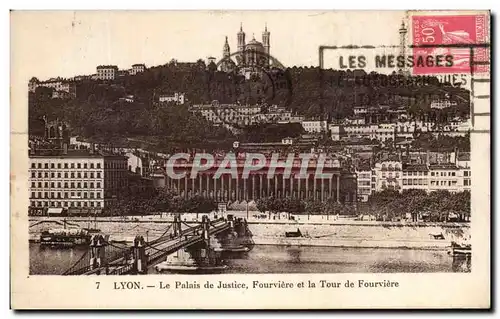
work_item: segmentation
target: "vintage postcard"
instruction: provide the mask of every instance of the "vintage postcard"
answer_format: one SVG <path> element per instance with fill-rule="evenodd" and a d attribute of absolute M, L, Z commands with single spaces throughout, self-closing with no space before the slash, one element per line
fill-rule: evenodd
<path fill-rule="evenodd" d="M 11 11 L 11 306 L 16 309 L 329 309 L 490 308 L 490 11 Z"/>

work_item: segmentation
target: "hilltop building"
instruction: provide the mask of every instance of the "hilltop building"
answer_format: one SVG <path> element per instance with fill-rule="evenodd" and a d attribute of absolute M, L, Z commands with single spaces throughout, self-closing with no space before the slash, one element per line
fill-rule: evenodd
<path fill-rule="evenodd" d="M 254 35 L 248 43 L 246 41 L 246 35 L 241 24 L 240 30 L 237 34 L 237 51 L 234 55 L 236 62 L 232 60 L 231 52 L 227 35 L 223 47 L 222 59 L 220 66 L 221 71 L 228 72 L 232 71 L 237 65 L 243 72 L 251 70 L 246 70 L 245 67 L 251 68 L 257 66 L 266 68 L 270 66 L 271 62 L 269 58 L 270 50 L 270 33 L 267 28 L 267 24 L 262 34 L 262 42 L 257 41 Z"/>

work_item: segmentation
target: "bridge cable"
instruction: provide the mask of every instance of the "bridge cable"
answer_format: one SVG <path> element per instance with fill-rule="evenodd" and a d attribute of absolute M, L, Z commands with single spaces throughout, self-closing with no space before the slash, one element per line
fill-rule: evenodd
<path fill-rule="evenodd" d="M 89 251 L 86 251 L 78 260 L 63 273 L 63 275 L 66 275 L 72 272 L 73 268 L 75 268 L 83 259 L 85 257 L 88 255 Z"/>

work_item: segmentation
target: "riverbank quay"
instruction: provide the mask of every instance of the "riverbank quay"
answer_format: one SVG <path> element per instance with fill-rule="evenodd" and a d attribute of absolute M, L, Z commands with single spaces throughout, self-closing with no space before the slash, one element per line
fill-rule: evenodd
<path fill-rule="evenodd" d="M 247 219 L 249 228 L 253 235 L 253 241 L 258 245 L 308 246 L 376 248 L 398 248 L 443 250 L 449 248 L 452 242 L 466 242 L 470 237 L 470 223 L 407 222 L 363 221 L 324 215 L 296 216 L 292 219 L 284 216 L 277 218 L 264 218 L 257 212 L 252 212 Z M 95 227 L 105 234 L 110 235 L 110 240 L 125 242 L 132 242 L 136 235 L 141 235 L 148 240 L 152 240 L 161 236 L 173 220 L 173 215 L 164 214 L 152 216 L 102 217 L 93 218 L 83 217 L 30 217 L 30 240 L 36 241 L 42 231 L 53 228 L 76 228 Z M 186 227 L 191 227 L 197 225 L 202 216 L 200 214 L 197 219 L 196 214 L 182 214 L 182 219 Z M 299 230 L 301 237 L 286 237 L 284 233 Z M 211 214 L 210 219 L 225 217 L 233 211 L 226 214 Z M 234 212 L 233 216 L 246 218 L 245 212 Z"/>

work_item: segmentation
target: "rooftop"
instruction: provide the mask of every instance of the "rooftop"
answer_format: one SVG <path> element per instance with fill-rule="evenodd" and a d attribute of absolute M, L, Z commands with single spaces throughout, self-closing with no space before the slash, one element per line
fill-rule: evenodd
<path fill-rule="evenodd" d="M 471 160 L 471 156 L 470 152 L 459 152 L 457 155 L 457 160 L 460 161 L 469 161 Z"/>
<path fill-rule="evenodd" d="M 114 65 L 100 65 L 96 67 L 98 68 L 96 69 L 110 69 L 108 68 L 118 69 L 118 66 Z"/>
<path fill-rule="evenodd" d="M 104 158 L 102 157 L 111 158 L 125 158 L 124 156 L 116 154 L 107 153 L 101 152 L 103 151 L 90 152 L 90 150 L 84 150 L 68 149 L 66 155 L 63 150 L 57 149 L 49 150 L 45 150 L 36 150 L 34 154 L 29 154 L 29 158 Z"/>
<path fill-rule="evenodd" d="M 362 162 L 358 164 L 358 166 L 357 171 L 371 171 L 371 167 L 370 162 Z"/>
<path fill-rule="evenodd" d="M 459 168 L 453 163 L 438 163 L 436 164 L 431 164 L 429 165 L 429 169 L 434 170 L 446 170 L 444 169 L 455 170 Z"/>
<path fill-rule="evenodd" d="M 428 168 L 426 164 L 404 164 L 403 167 L 403 171 L 428 171 Z"/>

